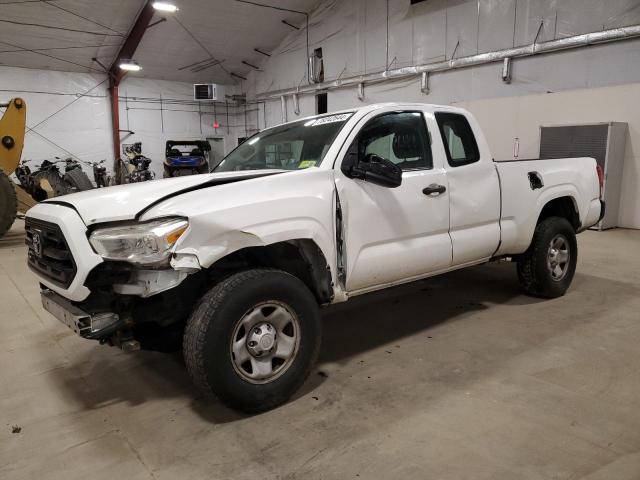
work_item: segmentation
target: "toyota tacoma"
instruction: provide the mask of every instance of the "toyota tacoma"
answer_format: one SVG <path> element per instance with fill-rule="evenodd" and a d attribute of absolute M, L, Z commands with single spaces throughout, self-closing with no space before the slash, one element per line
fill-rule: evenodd
<path fill-rule="evenodd" d="M 602 218 L 601 175 L 593 158 L 573 158 L 495 162 L 476 119 L 464 109 L 433 105 L 389 103 L 307 118 L 262 130 L 232 151 L 210 174 L 167 179 L 72 194 L 45 201 L 29 210 L 25 223 L 29 267 L 39 278 L 43 307 L 82 337 L 128 350 L 166 347 L 179 340 L 189 373 L 197 386 L 215 393 L 227 405 L 247 412 L 269 409 L 285 402 L 304 382 L 318 356 L 321 334 L 320 308 L 361 294 L 498 259 L 516 261 L 518 278 L 525 293 L 550 299 L 565 294 L 576 270 L 577 251 L 576 234 L 597 223 Z"/>

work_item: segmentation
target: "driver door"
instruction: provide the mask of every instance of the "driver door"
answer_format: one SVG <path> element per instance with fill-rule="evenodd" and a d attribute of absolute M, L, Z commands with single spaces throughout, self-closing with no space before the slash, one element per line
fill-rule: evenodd
<path fill-rule="evenodd" d="M 434 161 L 431 151 L 429 131 L 438 132 L 433 116 L 419 110 L 406 111 L 376 112 L 365 118 L 362 128 L 347 141 L 350 151 L 357 147 L 359 160 L 368 154 L 375 154 L 390 160 L 403 169 L 401 185 L 395 188 L 382 187 L 362 180 L 349 178 L 340 169 L 336 170 L 337 190 L 341 208 L 346 246 L 344 259 L 346 290 L 350 293 L 359 293 L 389 284 L 398 283 L 450 267 L 452 263 L 452 245 L 449 234 L 449 196 L 445 170 L 438 160 Z"/>

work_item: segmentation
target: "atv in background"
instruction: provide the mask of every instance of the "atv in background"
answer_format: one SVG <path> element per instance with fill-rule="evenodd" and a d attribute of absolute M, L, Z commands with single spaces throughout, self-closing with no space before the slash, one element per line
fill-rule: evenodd
<path fill-rule="evenodd" d="M 212 149 L 208 141 L 195 140 L 189 141 L 176 141 L 170 140 L 166 142 L 166 157 L 164 163 L 164 178 L 205 173 L 209 172 L 208 152 Z"/>

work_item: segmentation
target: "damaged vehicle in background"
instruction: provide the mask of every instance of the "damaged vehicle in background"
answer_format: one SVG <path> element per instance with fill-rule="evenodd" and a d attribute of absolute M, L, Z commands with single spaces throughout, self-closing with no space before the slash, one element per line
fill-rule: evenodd
<path fill-rule="evenodd" d="M 526 293 L 551 299 L 565 294 L 575 273 L 577 254 L 576 234 L 598 222 L 604 213 L 596 161 L 590 158 L 495 162 L 474 116 L 461 109 L 423 104 L 381 104 L 292 122 L 261 131 L 230 153 L 211 174 L 182 177 L 75 194 L 43 202 L 29 211 L 26 221 L 29 266 L 39 279 L 44 308 L 83 337 L 131 350 L 138 348 L 161 348 L 168 340 L 181 341 L 188 371 L 196 385 L 215 394 L 227 405 L 250 413 L 282 404 L 303 384 L 319 354 L 321 331 L 319 308 L 362 294 L 505 257 L 516 261 L 519 282 Z"/>

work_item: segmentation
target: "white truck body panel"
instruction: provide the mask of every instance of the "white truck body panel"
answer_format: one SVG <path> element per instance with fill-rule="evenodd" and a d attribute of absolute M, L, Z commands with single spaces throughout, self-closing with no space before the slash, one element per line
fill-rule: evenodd
<path fill-rule="evenodd" d="M 226 172 L 213 174 L 193 175 L 161 179 L 151 182 L 145 182 L 114 186 L 100 190 L 89 190 L 51 199 L 50 203 L 66 203 L 72 206 L 83 219 L 87 226 L 95 224 L 136 219 L 137 214 L 168 195 L 193 188 L 211 181 L 222 181 L 253 176 L 261 172 L 247 171 L 245 172 Z"/>
<path fill-rule="evenodd" d="M 178 216 L 189 217 L 189 230 L 179 240 L 174 250 L 179 254 L 193 253 L 197 256 L 200 266 L 206 269 L 222 257 L 246 247 L 262 246 L 294 239 L 312 239 L 323 253 L 329 265 L 335 265 L 334 209 L 333 204 L 334 191 L 333 170 L 311 169 L 295 171 L 197 190 L 168 199 L 145 212 L 141 217 L 142 221 L 159 217 Z"/>
<path fill-rule="evenodd" d="M 384 188 L 362 181 L 353 181 L 340 170 L 339 164 L 349 146 L 358 133 L 360 127 L 373 117 L 383 113 L 398 110 L 397 105 L 386 105 L 362 115 L 346 140 L 340 153 L 336 159 L 335 168 L 337 192 L 342 206 L 345 226 L 347 271 L 346 276 L 346 289 L 351 295 L 372 290 L 382 285 L 394 284 L 401 280 L 419 277 L 437 271 L 450 268 L 452 263 L 452 247 L 449 235 L 449 203 L 447 194 L 428 200 L 421 190 L 431 183 L 446 183 L 446 173 L 442 164 L 442 156 L 435 153 L 433 169 L 403 172 L 402 185 L 394 189 Z M 424 110 L 424 105 L 413 105 L 406 109 L 423 111 L 427 117 L 429 132 L 435 127 L 435 118 Z"/>
<path fill-rule="evenodd" d="M 500 175 L 502 196 L 503 195 L 501 228 L 502 232 L 502 242 L 497 254 L 515 254 L 524 252 L 529 246 L 537 220 L 544 206 L 551 200 L 562 197 L 569 197 L 573 200 L 580 219 L 581 228 L 587 228 L 597 223 L 600 212 L 598 177 L 594 175 L 596 163 L 593 158 L 568 158 L 566 159 L 496 162 L 496 167 Z M 540 173 L 545 184 L 543 188 L 534 190 L 530 188 L 527 173 L 535 170 Z"/>
<path fill-rule="evenodd" d="M 69 242 L 78 265 L 78 274 L 69 288 L 58 287 L 39 275 L 43 284 L 70 300 L 81 301 L 90 294 L 84 283 L 91 269 L 103 261 L 90 246 L 87 237 L 89 228 L 118 221 L 145 221 L 163 217 L 180 216 L 188 219 L 189 227 L 174 247 L 173 268 L 207 268 L 238 249 L 301 239 L 313 240 L 324 256 L 333 278 L 334 302 L 344 300 L 349 296 L 487 261 L 493 257 L 520 254 L 529 246 L 540 213 L 547 202 L 567 195 L 574 201 L 582 229 L 596 223 L 600 214 L 599 189 L 594 160 L 585 158 L 495 163 L 475 118 L 462 109 L 429 105 L 395 103 L 369 106 L 356 110 L 337 135 L 319 166 L 295 171 L 251 171 L 220 173 L 175 178 L 89 191 L 58 198 L 36 205 L 27 216 L 59 224 Z M 401 186 L 388 188 L 345 176 L 340 165 L 352 141 L 366 122 L 381 113 L 397 111 L 422 112 L 430 137 L 434 168 L 403 172 Z M 479 161 L 468 165 L 452 167 L 448 163 L 435 116 L 436 112 L 464 114 L 473 130 L 480 155 Z M 338 281 L 337 241 L 345 242 L 345 285 Z M 544 182 L 544 187 L 533 190 L 526 175 L 531 171 L 538 171 Z M 336 215 L 337 199 L 341 205 L 344 238 L 336 239 Z M 421 191 L 432 183 L 447 187 L 442 195 L 431 197 Z"/>

